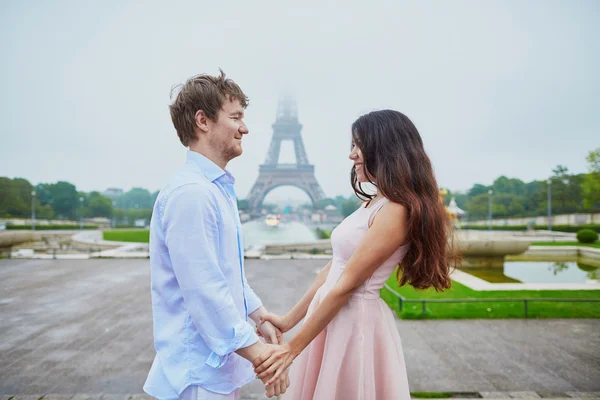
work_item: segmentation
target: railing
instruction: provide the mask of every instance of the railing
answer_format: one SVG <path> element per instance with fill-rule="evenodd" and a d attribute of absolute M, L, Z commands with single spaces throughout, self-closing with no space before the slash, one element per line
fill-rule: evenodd
<path fill-rule="evenodd" d="M 535 302 L 564 302 L 571 303 L 586 302 L 593 303 L 600 302 L 600 299 L 596 298 L 585 299 L 583 298 L 491 298 L 469 299 L 407 299 L 393 289 L 386 283 L 384 285 L 385 289 L 397 297 L 398 299 L 399 312 L 402 313 L 404 303 L 420 303 L 422 307 L 422 315 L 426 316 L 426 303 L 484 303 L 497 302 L 514 303 L 523 302 L 525 319 L 529 317 L 529 304 Z"/>

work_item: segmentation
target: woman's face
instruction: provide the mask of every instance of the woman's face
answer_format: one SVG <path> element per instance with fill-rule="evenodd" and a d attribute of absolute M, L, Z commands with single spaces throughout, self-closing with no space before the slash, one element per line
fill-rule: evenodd
<path fill-rule="evenodd" d="M 363 157 L 362 152 L 358 146 L 357 146 L 353 140 L 352 145 L 352 150 L 348 157 L 353 161 L 358 182 L 363 183 L 367 183 L 371 181 L 367 176 L 364 167 L 364 161 Z"/>

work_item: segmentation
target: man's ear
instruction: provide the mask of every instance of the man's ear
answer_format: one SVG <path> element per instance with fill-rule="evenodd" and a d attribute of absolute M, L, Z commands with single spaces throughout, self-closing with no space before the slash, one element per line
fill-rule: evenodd
<path fill-rule="evenodd" d="M 195 115 L 195 126 L 202 132 L 207 132 L 209 128 L 208 125 L 208 119 L 203 110 L 198 110 Z"/>

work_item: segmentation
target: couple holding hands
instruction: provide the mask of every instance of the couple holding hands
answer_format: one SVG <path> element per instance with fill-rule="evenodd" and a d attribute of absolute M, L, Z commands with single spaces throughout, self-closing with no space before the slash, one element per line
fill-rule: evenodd
<path fill-rule="evenodd" d="M 351 185 L 363 204 L 333 231 L 331 237 L 333 256 L 298 303 L 284 317 L 268 312 L 245 278 L 242 236 L 233 177 L 225 168 L 230 160 L 242 154 L 242 141 L 249 132 L 243 120 L 248 99 L 239 86 L 221 72 L 219 76 L 196 75 L 178 87 L 170 108 L 171 117 L 181 143 L 188 148 L 186 164 L 175 173 L 160 192 L 154 205 L 150 233 L 151 284 L 154 342 L 156 355 L 144 387 L 148 394 L 161 400 L 239 399 L 241 387 L 258 377 L 265 385 L 267 397 L 284 395 L 285 399 L 296 400 L 411 399 L 401 343 L 392 312 L 379 297 L 379 291 L 396 268 L 399 282 L 421 289 L 432 287 L 442 290 L 450 286 L 449 270 L 455 257 L 450 240 L 451 226 L 439 197 L 437 183 L 419 133 L 411 121 L 399 111 L 384 110 L 367 113 L 354 122 L 351 129 Z M 283 335 L 304 319 L 304 323 L 289 341 L 284 342 Z M 363 183 L 372 183 L 377 189 L 376 196 L 365 193 Z"/>

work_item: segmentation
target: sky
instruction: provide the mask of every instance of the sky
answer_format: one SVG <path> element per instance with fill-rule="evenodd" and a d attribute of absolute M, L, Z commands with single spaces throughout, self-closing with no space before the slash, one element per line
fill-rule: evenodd
<path fill-rule="evenodd" d="M 238 197 L 245 198 L 258 175 L 258 167 L 265 160 L 281 91 L 295 93 L 305 149 L 326 196 L 350 195 L 350 125 L 365 112 L 387 108 L 402 111 L 416 124 L 435 169 L 439 185 L 454 190 L 466 190 L 476 183 L 489 184 L 502 175 L 528 181 L 548 178 L 557 164 L 566 165 L 572 173 L 586 173 L 585 155 L 600 144 L 600 1 L 357 1 L 335 2 L 230 1 L 14 1 L 0 1 L 0 45 L 3 53 L 0 65 L 0 176 L 22 177 L 35 184 L 67 180 L 83 191 L 141 187 L 154 191 L 160 189 L 175 170 L 185 162 L 186 149 L 179 143 L 168 112 L 170 88 L 197 73 L 217 74 L 220 67 L 239 84 L 250 99 L 245 120 L 251 132 L 244 140 L 244 154 L 227 165 L 237 180 Z M 299 189 L 281 188 L 272 196 L 305 196 Z M 291 146 L 283 146 L 281 162 L 293 161 Z"/>

